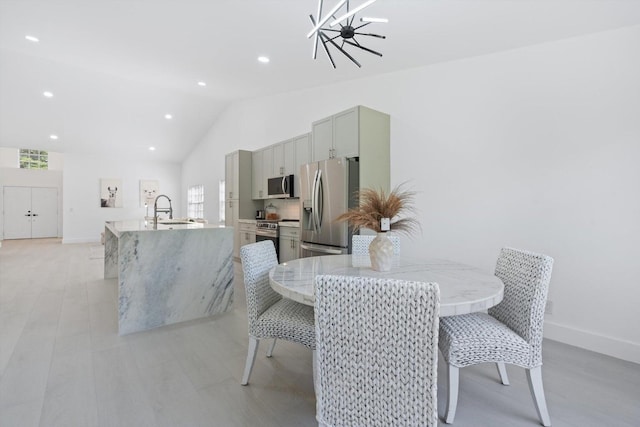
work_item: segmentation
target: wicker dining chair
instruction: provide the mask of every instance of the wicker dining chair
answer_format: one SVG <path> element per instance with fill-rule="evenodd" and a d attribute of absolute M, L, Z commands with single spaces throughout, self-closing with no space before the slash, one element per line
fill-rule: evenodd
<path fill-rule="evenodd" d="M 278 264 L 274 245 L 272 241 L 262 241 L 257 243 L 241 246 L 240 251 L 246 292 L 249 338 L 249 345 L 245 368 L 241 384 L 247 386 L 261 339 L 270 339 L 274 340 L 267 352 L 267 357 L 271 357 L 277 339 L 283 339 L 301 344 L 313 350 L 315 347 L 314 308 L 282 297 L 271 288 L 268 275 L 270 270 Z"/>
<path fill-rule="evenodd" d="M 548 290 L 554 259 L 545 255 L 509 248 L 503 248 L 497 262 L 495 275 L 504 282 L 504 297 L 501 303 L 490 309 L 488 313 L 475 313 L 464 315 L 445 317 L 440 320 L 440 336 L 439 347 L 448 366 L 448 399 L 445 418 L 445 423 L 453 423 L 457 405 L 459 378 L 459 368 L 476 364 L 490 362 L 496 363 L 501 380 L 504 385 L 509 385 L 505 364 L 514 364 L 526 369 L 527 378 L 537 412 L 542 424 L 547 427 L 551 424 L 545 401 L 541 371 L 542 355 L 543 320 Z"/>
<path fill-rule="evenodd" d="M 437 377 L 439 298 L 438 284 L 387 279 L 323 275 L 316 278 L 316 351 L 315 355 L 317 419 L 321 426 L 437 426 Z"/>
<path fill-rule="evenodd" d="M 374 235 L 352 235 L 352 255 L 369 255 L 369 246 L 372 241 L 376 236 Z M 388 236 L 391 241 L 393 245 L 394 255 L 400 255 L 400 237 L 393 235 Z"/>

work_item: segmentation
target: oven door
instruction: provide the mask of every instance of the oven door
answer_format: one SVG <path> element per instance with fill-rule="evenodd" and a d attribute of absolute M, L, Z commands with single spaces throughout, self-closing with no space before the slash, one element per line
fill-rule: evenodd
<path fill-rule="evenodd" d="M 268 240 L 272 241 L 275 247 L 276 255 L 279 260 L 279 238 L 277 237 L 271 236 L 264 234 L 260 234 L 260 232 L 256 230 L 256 243 L 262 241 Z"/>

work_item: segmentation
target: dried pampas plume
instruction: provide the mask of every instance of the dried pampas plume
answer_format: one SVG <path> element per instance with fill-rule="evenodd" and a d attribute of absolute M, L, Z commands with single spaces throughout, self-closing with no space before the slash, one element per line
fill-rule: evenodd
<path fill-rule="evenodd" d="M 390 230 L 402 232 L 409 234 L 420 229 L 420 225 L 416 218 L 408 214 L 415 214 L 415 208 L 413 205 L 413 201 L 416 194 L 414 191 L 402 190 L 403 184 L 397 186 L 387 195 L 383 189 L 376 190 L 368 188 L 363 189 L 356 193 L 356 197 L 359 202 L 358 208 L 351 209 L 337 217 L 335 221 L 348 221 L 353 228 L 354 232 L 362 228 L 367 228 L 378 232 L 382 232 L 380 221 L 383 218 L 390 218 Z"/>

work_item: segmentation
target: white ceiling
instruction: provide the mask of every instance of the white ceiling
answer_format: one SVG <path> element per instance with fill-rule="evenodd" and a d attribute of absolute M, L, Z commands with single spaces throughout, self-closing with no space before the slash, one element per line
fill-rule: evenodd
<path fill-rule="evenodd" d="M 367 15 L 389 17 L 389 24 L 371 24 L 370 31 L 386 35 L 387 40 L 359 39 L 364 45 L 383 52 L 382 59 L 364 52 L 353 53 L 364 66 L 360 69 L 336 53 L 337 70 L 333 70 L 321 49 L 315 62 L 311 58 L 311 41 L 305 37 L 311 26 L 308 15 L 315 14 L 318 0 L 125 0 L 67 0 L 19 1 L 0 0 L 0 146 L 46 149 L 50 151 L 125 154 L 131 157 L 181 161 L 229 104 L 237 100 L 313 87 L 375 74 L 478 55 L 632 25 L 640 24 L 640 0 L 379 0 L 367 9 Z M 256 62 L 259 55 L 268 55 L 272 61 L 267 65 Z M 24 40 L 27 33 L 39 37 L 39 44 Z M 47 89 L 55 94 L 50 100 L 41 95 Z M 325 0 L 326 11 L 338 0 Z M 49 134 L 59 135 L 59 141 L 49 141 Z M 166 112 L 174 115 L 172 120 L 163 119 Z M 207 87 L 199 87 L 196 82 L 205 80 Z M 352 8 L 364 0 L 351 0 Z M 148 146 L 158 147 L 154 153 L 148 152 Z"/>

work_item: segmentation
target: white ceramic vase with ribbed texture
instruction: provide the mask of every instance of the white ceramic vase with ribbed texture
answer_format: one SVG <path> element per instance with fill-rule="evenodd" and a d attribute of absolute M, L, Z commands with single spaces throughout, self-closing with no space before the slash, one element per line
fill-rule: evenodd
<path fill-rule="evenodd" d="M 369 252 L 372 269 L 376 271 L 390 271 L 391 269 L 392 261 L 394 253 L 393 244 L 389 238 L 387 232 L 379 232 L 369 245 Z"/>

